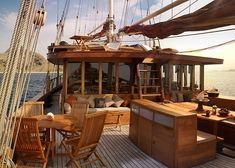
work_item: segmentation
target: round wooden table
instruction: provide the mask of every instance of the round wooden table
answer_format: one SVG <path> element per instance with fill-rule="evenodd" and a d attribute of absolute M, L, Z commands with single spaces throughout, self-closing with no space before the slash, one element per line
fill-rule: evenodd
<path fill-rule="evenodd" d="M 58 129 L 63 129 L 69 131 L 73 131 L 75 127 L 77 121 L 76 120 L 73 116 L 66 114 L 58 114 L 54 115 L 54 120 L 48 120 L 46 115 L 41 115 L 33 116 L 33 118 L 37 118 L 38 120 L 38 124 L 39 128 L 46 128 L 47 130 L 47 140 L 52 142 L 52 147 L 53 145 L 52 152 L 52 156 L 53 158 L 56 152 L 56 137 L 55 130 Z"/>

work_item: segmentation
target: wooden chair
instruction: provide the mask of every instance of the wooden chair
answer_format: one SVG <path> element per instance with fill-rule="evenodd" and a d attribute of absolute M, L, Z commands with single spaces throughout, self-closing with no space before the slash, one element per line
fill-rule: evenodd
<path fill-rule="evenodd" d="M 68 166 L 73 163 L 75 166 L 79 168 L 80 166 L 77 160 L 84 159 L 85 162 L 82 164 L 87 164 L 96 161 L 100 161 L 103 167 L 105 164 L 101 157 L 100 157 L 96 151 L 96 149 L 104 127 L 104 123 L 106 116 L 107 112 L 96 112 L 98 113 L 87 114 L 85 117 L 84 125 L 80 136 L 78 137 L 74 137 L 67 140 L 62 141 L 62 143 L 66 151 L 70 158 L 70 161 L 65 165 Z M 95 157 L 95 159 L 90 160 L 89 158 L 93 153 Z M 68 147 L 71 146 L 71 148 Z M 69 150 L 72 149 L 71 151 Z"/>
<path fill-rule="evenodd" d="M 71 115 L 75 118 L 76 118 L 77 121 L 75 125 L 74 126 L 74 130 L 58 129 L 57 130 L 62 136 L 63 137 L 62 141 L 68 138 L 76 135 L 78 136 L 80 133 L 82 129 L 84 121 L 85 115 L 88 113 L 89 105 L 88 103 L 82 103 L 76 102 L 72 104 Z"/>
<path fill-rule="evenodd" d="M 24 163 L 32 163 L 38 162 L 43 164 L 43 168 L 46 168 L 47 163 L 48 159 L 49 151 L 51 147 L 51 143 L 49 142 L 41 142 L 39 134 L 38 124 L 38 120 L 34 118 L 22 118 L 20 123 L 20 118 L 16 118 L 16 123 L 13 135 L 13 140 L 16 141 L 16 146 L 15 151 L 17 162 L 21 161 Z M 17 131 L 19 127 L 19 132 L 17 137 Z"/>
<path fill-rule="evenodd" d="M 44 111 L 43 104 L 44 106 L 44 101 L 39 101 L 37 102 L 25 102 L 24 105 L 24 112 L 23 116 L 26 117 L 31 117 L 37 115 L 44 115 Z"/>
<path fill-rule="evenodd" d="M 23 117 L 32 117 L 38 115 L 44 115 L 44 101 L 39 101 L 35 102 L 24 102 L 24 108 Z M 46 134 L 47 136 L 46 129 L 42 128 L 39 129 L 40 135 L 41 140 L 46 140 Z"/>

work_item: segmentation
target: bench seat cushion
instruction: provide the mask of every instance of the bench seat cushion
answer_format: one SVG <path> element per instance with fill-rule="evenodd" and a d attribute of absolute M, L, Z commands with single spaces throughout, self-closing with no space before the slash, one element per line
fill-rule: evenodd
<path fill-rule="evenodd" d="M 117 107 L 119 108 L 115 107 L 106 107 L 104 108 L 89 108 L 89 112 L 88 110 L 89 113 L 98 112 L 106 111 L 111 112 L 116 112 L 114 111 L 123 112 L 130 112 L 130 108 L 126 107 Z"/>

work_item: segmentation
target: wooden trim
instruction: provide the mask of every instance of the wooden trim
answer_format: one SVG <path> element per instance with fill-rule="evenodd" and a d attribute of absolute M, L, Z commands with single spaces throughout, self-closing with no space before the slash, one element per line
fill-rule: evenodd
<path fill-rule="evenodd" d="M 85 61 L 82 61 L 81 66 L 82 66 L 81 71 L 81 94 L 84 95 L 85 93 Z"/>
<path fill-rule="evenodd" d="M 102 63 L 99 63 L 99 95 L 102 94 L 102 79 L 103 75 L 102 77 L 103 73 L 102 68 Z"/>
<path fill-rule="evenodd" d="M 118 94 L 119 92 L 119 73 L 120 69 L 119 64 L 117 61 L 115 64 L 115 93 Z"/>
<path fill-rule="evenodd" d="M 204 90 L 204 65 L 200 65 L 200 90 Z"/>

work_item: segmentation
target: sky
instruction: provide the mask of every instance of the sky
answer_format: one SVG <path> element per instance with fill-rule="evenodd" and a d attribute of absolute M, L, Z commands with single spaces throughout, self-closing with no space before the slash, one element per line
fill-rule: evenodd
<path fill-rule="evenodd" d="M 104 22 L 108 14 L 108 0 L 71 0 L 69 11 L 65 25 L 65 30 L 62 39 L 70 43 L 73 43 L 68 39 L 75 34 L 79 34 L 84 35 L 92 30 L 99 25 Z M 223 32 L 203 35 L 175 38 L 168 38 L 160 41 L 161 48 L 174 48 L 180 51 L 194 50 L 195 49 L 204 48 L 235 39 L 235 30 Z M 46 8 L 47 14 L 46 22 L 41 31 L 37 48 L 37 52 L 42 53 L 46 58 L 47 46 L 48 46 L 55 41 L 56 31 L 56 25 L 59 17 L 61 17 L 65 0 L 47 0 L 45 8 Z M 15 21 L 20 5 L 21 0 L 0 0 L 0 53 L 6 51 L 9 47 Z M 129 3 L 126 16 L 126 21 L 125 25 L 131 25 L 148 14 L 146 13 L 151 13 L 172 2 L 169 0 L 158 0 L 129 0 Z M 188 53 L 191 54 L 224 59 L 224 65 L 208 66 L 207 70 L 224 70 L 235 69 L 235 43 L 230 44 L 214 49 L 201 52 Z M 124 19 L 122 19 L 122 13 L 126 0 L 114 0 L 114 6 L 115 22 L 117 29 L 124 27 Z M 169 19 L 187 6 L 188 6 L 188 2 L 151 20 L 151 23 L 168 20 Z M 198 0 L 197 2 L 178 16 L 192 12 L 212 1 L 213 0 Z M 130 37 L 125 37 L 122 41 L 135 41 L 131 43 L 142 43 L 143 36 L 132 36 Z M 76 18 L 77 14 L 79 14 L 78 28 L 75 32 Z M 40 7 L 42 0 L 38 0 L 38 6 Z M 235 26 L 229 26 L 228 28 L 235 28 Z M 187 32 L 183 34 L 192 33 L 193 32 Z M 191 0 L 192 3 L 197 0 Z M 144 23 L 149 25 L 149 22 Z"/>

